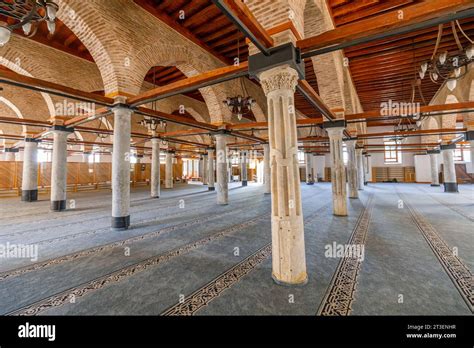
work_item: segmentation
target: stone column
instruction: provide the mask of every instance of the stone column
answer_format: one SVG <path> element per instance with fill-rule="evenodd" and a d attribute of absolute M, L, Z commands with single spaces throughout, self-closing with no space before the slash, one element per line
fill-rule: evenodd
<path fill-rule="evenodd" d="M 347 149 L 348 157 L 347 171 L 349 188 L 349 198 L 358 198 L 358 178 L 357 163 L 356 152 L 355 148 L 356 142 L 355 140 L 346 141 L 346 145 Z"/>
<path fill-rule="evenodd" d="M 427 153 L 429 155 L 430 159 L 431 179 L 431 186 L 440 186 L 439 179 L 439 158 L 440 150 L 428 150 Z"/>
<path fill-rule="evenodd" d="M 312 156 L 312 165 L 313 179 L 316 184 L 318 181 L 318 175 L 317 160 L 317 156 L 318 155 L 314 154 Z"/>
<path fill-rule="evenodd" d="M 363 190 L 364 188 L 365 174 L 364 169 L 363 150 L 364 149 L 356 149 L 357 169 L 358 173 L 357 177 L 358 181 L 358 190 Z"/>
<path fill-rule="evenodd" d="M 289 66 L 280 66 L 260 73 L 259 78 L 268 103 L 268 117 L 271 173 L 272 217 L 272 277 L 277 283 L 288 284 L 303 284 L 307 282 L 304 235 L 304 230 L 299 170 L 296 121 L 294 102 L 295 89 L 298 82 L 298 72 Z"/>
<path fill-rule="evenodd" d="M 248 182 L 247 159 L 247 155 L 248 157 L 247 151 L 241 151 L 241 175 L 242 186 L 247 186 Z"/>
<path fill-rule="evenodd" d="M 306 184 L 309 185 L 313 185 L 314 183 L 314 181 L 312 171 L 312 154 L 307 152 L 306 154 L 305 152 L 305 164 Z"/>
<path fill-rule="evenodd" d="M 230 158 L 228 158 L 227 163 L 228 161 L 227 166 L 227 171 L 228 183 L 229 183 L 233 182 L 232 173 L 233 175 L 232 166 L 232 162 Z"/>
<path fill-rule="evenodd" d="M 121 107 L 117 107 L 113 109 L 114 115 L 114 128 L 113 139 L 112 162 L 112 220 L 111 227 L 116 230 L 127 229 L 130 225 L 130 162 L 131 154 L 130 150 L 131 130 L 131 119 L 132 113 L 130 109 Z"/>
<path fill-rule="evenodd" d="M 208 157 L 206 153 L 204 156 L 203 154 L 203 185 L 208 185 Z"/>
<path fill-rule="evenodd" d="M 199 160 L 199 166 L 198 170 L 199 180 L 202 182 L 204 182 L 204 162 L 203 164 L 204 159 L 203 155 L 200 155 Z"/>
<path fill-rule="evenodd" d="M 264 180 L 263 178 L 264 184 L 264 193 L 266 194 L 270 194 L 271 192 L 271 178 L 270 157 L 270 148 L 269 144 L 265 144 L 263 145 L 264 151 Z"/>
<path fill-rule="evenodd" d="M 369 177 L 372 178 L 372 173 L 371 174 L 372 169 L 371 164 L 371 155 L 367 154 L 364 155 L 365 169 L 365 180 L 366 180 L 364 184 L 367 185 L 368 185 L 368 181 Z M 374 179 L 370 179 L 372 180 Z"/>
<path fill-rule="evenodd" d="M 333 199 L 333 214 L 339 216 L 347 216 L 347 201 L 346 180 L 345 169 L 343 161 L 343 153 L 342 144 L 343 132 L 345 128 L 345 121 L 336 121 L 332 123 L 330 122 L 325 122 L 325 128 L 328 134 L 330 141 L 330 151 L 332 159 L 331 179 L 332 183 Z"/>
<path fill-rule="evenodd" d="M 173 187 L 173 154 L 171 151 L 167 151 L 166 155 L 165 174 L 165 188 L 168 189 L 172 189 Z"/>
<path fill-rule="evenodd" d="M 226 148 L 227 136 L 224 134 L 215 134 L 216 142 L 216 155 L 217 177 L 216 185 L 217 197 L 217 203 L 221 205 L 228 205 L 228 172 L 227 153 Z"/>
<path fill-rule="evenodd" d="M 63 127 L 55 126 L 52 131 L 53 135 L 52 169 L 51 170 L 51 210 L 56 211 L 62 211 L 66 209 L 66 200 L 67 178 L 67 137 L 72 132 Z"/>
<path fill-rule="evenodd" d="M 441 152 L 443 156 L 443 168 L 444 184 L 444 188 L 445 192 L 458 192 L 458 186 L 457 182 L 456 175 L 454 160 L 454 151 L 456 147 L 454 143 L 450 145 L 441 145 Z"/>
<path fill-rule="evenodd" d="M 208 190 L 210 191 L 214 191 L 215 189 L 215 177 L 214 162 L 214 158 L 215 150 L 213 149 L 208 149 Z"/>
<path fill-rule="evenodd" d="M 160 138 L 151 138 L 152 145 L 151 168 L 151 198 L 160 198 Z"/>
<path fill-rule="evenodd" d="M 30 202 L 37 201 L 38 193 L 38 161 L 37 157 L 38 151 L 38 140 L 33 138 L 25 138 L 23 160 L 22 188 L 22 193 L 21 200 L 25 202 Z"/>

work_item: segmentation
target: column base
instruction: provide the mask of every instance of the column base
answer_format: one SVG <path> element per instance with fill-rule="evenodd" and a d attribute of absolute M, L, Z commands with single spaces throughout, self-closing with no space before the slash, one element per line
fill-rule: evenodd
<path fill-rule="evenodd" d="M 307 185 L 314 185 L 314 182 L 306 182 Z"/>
<path fill-rule="evenodd" d="M 246 181 L 242 181 L 242 186 L 247 186 L 248 184 L 248 182 Z"/>
<path fill-rule="evenodd" d="M 125 230 L 129 228 L 130 224 L 130 214 L 129 216 L 119 217 L 112 217 L 111 228 L 114 230 Z"/>
<path fill-rule="evenodd" d="M 458 184 L 456 183 L 444 183 L 444 192 L 459 192 L 458 189 Z"/>
<path fill-rule="evenodd" d="M 160 198 L 160 196 L 151 196 L 152 199 L 156 199 Z"/>
<path fill-rule="evenodd" d="M 441 185 L 439 184 L 432 184 L 430 186 L 434 187 L 438 187 Z"/>
<path fill-rule="evenodd" d="M 290 283 L 278 280 L 274 274 L 272 272 L 272 278 L 274 282 L 278 285 L 289 287 L 296 287 L 305 286 L 308 282 L 308 277 L 307 274 L 305 278 L 303 281 L 296 283 Z"/>
<path fill-rule="evenodd" d="M 368 184 L 368 182 L 366 180 L 364 183 L 364 186 L 367 186 Z"/>
<path fill-rule="evenodd" d="M 62 211 L 66 210 L 66 200 L 61 200 L 59 201 L 51 201 L 51 210 L 54 211 Z"/>
<path fill-rule="evenodd" d="M 211 191 L 215 191 L 215 187 L 208 187 L 208 190 Z"/>
<path fill-rule="evenodd" d="M 33 202 L 38 200 L 38 191 L 37 189 L 35 190 L 22 190 L 22 192 L 21 201 L 28 202 Z"/>

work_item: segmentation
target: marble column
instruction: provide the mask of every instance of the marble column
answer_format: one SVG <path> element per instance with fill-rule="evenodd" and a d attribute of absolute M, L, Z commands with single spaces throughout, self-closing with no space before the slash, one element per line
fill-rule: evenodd
<path fill-rule="evenodd" d="M 66 209 L 67 172 L 67 137 L 71 132 L 62 127 L 57 127 L 52 130 L 53 136 L 52 168 L 51 171 L 51 210 L 56 211 L 62 211 Z"/>
<path fill-rule="evenodd" d="M 210 191 L 214 191 L 215 189 L 215 177 L 214 162 L 214 158 L 215 150 L 213 149 L 208 149 L 208 153 L 207 157 L 208 161 L 208 190 Z"/>
<path fill-rule="evenodd" d="M 364 155 L 364 159 L 365 165 L 364 163 L 365 169 L 365 185 L 369 185 L 368 184 L 369 177 L 372 178 L 372 173 L 371 174 L 372 169 L 371 162 L 371 155 L 367 154 Z M 374 179 L 370 179 L 372 180 Z"/>
<path fill-rule="evenodd" d="M 23 160 L 22 189 L 22 193 L 21 200 L 25 202 L 30 202 L 37 201 L 38 193 L 38 140 L 33 138 L 25 138 Z"/>
<path fill-rule="evenodd" d="M 313 157 L 311 153 L 307 152 L 306 154 L 305 152 L 305 166 L 306 184 L 309 185 L 313 185 L 314 183 L 312 169 L 312 157 Z"/>
<path fill-rule="evenodd" d="M 363 149 L 356 149 L 357 168 L 358 176 L 357 174 L 358 184 L 358 190 L 364 190 L 365 175 L 364 166 Z"/>
<path fill-rule="evenodd" d="M 332 123 L 327 121 L 325 124 L 325 128 L 328 134 L 330 141 L 330 151 L 332 162 L 331 176 L 333 197 L 333 214 L 339 216 L 347 216 L 347 199 L 346 180 L 345 169 L 343 159 L 343 155 L 342 140 L 345 127 L 345 121 L 336 121 Z"/>
<path fill-rule="evenodd" d="M 130 225 L 130 161 L 131 155 L 130 151 L 131 129 L 131 120 L 132 112 L 129 108 L 117 107 L 113 109 L 114 115 L 114 128 L 113 139 L 112 162 L 112 221 L 111 225 L 112 229 L 117 230 L 127 229 Z"/>
<path fill-rule="evenodd" d="M 264 176 L 263 180 L 264 184 L 264 193 L 266 194 L 270 194 L 271 192 L 271 178 L 270 157 L 270 148 L 269 144 L 265 144 L 263 145 L 264 151 Z"/>
<path fill-rule="evenodd" d="M 248 156 L 247 151 L 241 151 L 241 162 L 241 176 L 242 186 L 247 186 L 248 182 L 248 173 L 247 166 L 248 162 L 247 158 Z"/>
<path fill-rule="evenodd" d="M 226 146 L 227 138 L 227 134 L 215 134 L 216 142 L 216 162 L 217 172 L 216 179 L 217 203 L 221 205 L 228 205 L 228 174 L 227 151 Z"/>
<path fill-rule="evenodd" d="M 297 152 L 298 148 L 297 137 L 296 118 L 294 102 L 295 89 L 298 82 L 298 72 L 289 66 L 280 66 L 260 73 L 259 78 L 264 92 L 267 98 L 268 110 L 268 127 L 270 151 L 271 175 L 272 215 L 272 277 L 278 284 L 303 284 L 307 282 L 303 218 L 299 166 Z"/>
<path fill-rule="evenodd" d="M 160 198 L 160 141 L 162 141 L 158 138 L 151 138 L 152 145 L 151 168 L 151 198 Z"/>
<path fill-rule="evenodd" d="M 318 155 L 314 154 L 312 156 L 312 165 L 313 179 L 316 184 L 318 181 L 318 173 L 317 160 L 317 156 Z"/>
<path fill-rule="evenodd" d="M 429 154 L 430 160 L 431 181 L 431 186 L 440 186 L 439 179 L 439 158 L 440 150 L 429 150 L 428 149 L 427 154 Z"/>
<path fill-rule="evenodd" d="M 204 156 L 203 154 L 203 185 L 208 185 L 208 157 L 206 153 Z"/>
<path fill-rule="evenodd" d="M 229 157 L 227 165 L 227 170 L 228 174 L 227 175 L 228 179 L 228 183 L 234 182 L 233 181 L 233 177 L 232 162 L 230 157 Z"/>
<path fill-rule="evenodd" d="M 350 140 L 345 142 L 347 150 L 348 158 L 347 168 L 347 172 L 349 188 L 349 198 L 358 198 L 358 176 L 356 152 L 355 148 L 356 142 L 355 140 Z"/>
<path fill-rule="evenodd" d="M 165 173 L 165 188 L 168 189 L 172 189 L 173 187 L 173 154 L 171 151 L 167 151 L 166 154 Z"/>
<path fill-rule="evenodd" d="M 445 192 L 458 192 L 458 186 L 457 182 L 456 175 L 454 160 L 454 152 L 456 147 L 454 143 L 450 145 L 441 145 L 441 152 L 443 156 L 443 168 L 444 184 L 444 188 Z"/>
<path fill-rule="evenodd" d="M 203 176 L 204 176 L 203 172 L 204 172 L 203 156 L 201 155 L 200 154 L 199 161 L 199 166 L 198 171 L 199 179 L 202 183 L 204 181 Z"/>

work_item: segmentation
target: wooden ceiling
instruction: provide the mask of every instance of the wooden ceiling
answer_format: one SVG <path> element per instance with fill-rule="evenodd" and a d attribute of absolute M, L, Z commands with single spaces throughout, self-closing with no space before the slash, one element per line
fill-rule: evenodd
<path fill-rule="evenodd" d="M 382 102 L 386 102 L 390 99 L 397 102 L 410 102 L 412 94 L 412 85 L 417 79 L 421 84 L 422 98 L 417 87 L 414 101 L 424 105 L 429 103 L 441 85 L 432 82 L 427 75 L 420 82 L 418 73 L 421 63 L 430 59 L 434 49 L 438 32 L 438 26 L 351 47 L 344 50 L 345 55 L 349 60 L 349 65 L 353 80 L 364 111 L 369 111 L 379 109 Z M 341 26 L 362 19 L 368 18 L 386 11 L 401 10 L 405 7 L 422 1 L 419 0 L 370 0 L 364 1 L 342 0 L 328 0 L 336 26 Z M 438 53 L 448 51 L 450 55 L 460 53 L 449 23 L 444 25 L 444 30 Z M 474 38 L 474 17 L 459 22 L 468 36 Z M 469 41 L 457 30 L 459 38 L 464 48 L 468 47 Z M 393 123 L 387 120 L 387 124 Z M 369 126 L 376 123 L 368 123 Z M 381 125 L 379 121 L 376 125 Z"/>
<path fill-rule="evenodd" d="M 48 30 L 45 21 L 39 24 L 36 34 L 29 38 L 37 42 L 54 48 L 73 55 L 93 62 L 94 61 L 91 55 L 87 49 L 77 37 L 65 24 L 58 19 L 56 21 L 56 31 L 51 35 Z M 5 22 L 10 25 L 16 23 L 13 19 L 0 14 L 0 22 Z M 21 36 L 25 36 L 23 30 L 20 28 L 14 31 L 14 33 Z"/>

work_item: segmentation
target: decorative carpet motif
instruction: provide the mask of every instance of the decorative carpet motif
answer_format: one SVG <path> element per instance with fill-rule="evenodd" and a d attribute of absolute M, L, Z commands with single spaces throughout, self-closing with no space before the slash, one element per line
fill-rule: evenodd
<path fill-rule="evenodd" d="M 9 278 L 46 268 L 53 265 L 56 265 L 82 257 L 88 256 L 114 248 L 130 244 L 134 242 L 140 241 L 156 237 L 164 233 L 170 232 L 200 224 L 218 217 L 212 215 L 204 218 L 196 219 L 172 226 L 164 228 L 127 239 L 99 246 L 51 259 L 24 267 L 19 268 L 1 273 L 0 274 L 0 281 Z M 218 218 L 225 216 L 235 214 L 237 211 L 231 211 L 220 214 Z"/>
<path fill-rule="evenodd" d="M 412 219 L 418 228 L 438 259 L 458 290 L 471 311 L 474 313 L 474 276 L 468 268 L 459 257 L 454 254 L 451 248 L 439 235 L 436 230 L 414 207 L 407 203 L 407 201 L 403 195 L 399 193 L 400 198 L 404 201 L 405 206 L 407 207 Z"/>
<path fill-rule="evenodd" d="M 330 284 L 318 310 L 317 315 L 327 316 L 350 315 L 352 310 L 351 306 L 354 301 L 358 276 L 362 262 L 355 258 L 351 257 L 341 258 Z M 361 245 L 365 244 L 371 216 L 374 204 L 374 194 L 370 194 L 367 204 L 362 211 L 359 216 L 348 243 Z"/>
<path fill-rule="evenodd" d="M 152 257 L 132 265 L 120 269 L 105 276 L 99 277 L 80 286 L 68 290 L 52 296 L 7 314 L 9 315 L 37 315 L 48 309 L 61 306 L 69 302 L 72 297 L 77 299 L 111 284 L 117 283 L 133 275 L 148 269 L 153 266 L 159 265 L 172 259 L 190 252 L 219 238 L 250 226 L 257 223 L 264 218 L 268 218 L 269 214 L 268 212 L 245 222 L 231 227 L 214 234 L 210 236 L 185 245 L 160 255 Z"/>
<path fill-rule="evenodd" d="M 254 253 L 213 280 L 185 298 L 183 302 L 174 305 L 160 315 L 167 316 L 189 316 L 194 315 L 197 311 L 206 306 L 213 300 L 221 295 L 222 292 L 236 284 L 246 275 L 248 274 L 271 255 L 271 243 L 268 243 Z M 332 204 L 326 204 L 308 217 L 303 222 L 308 223 L 314 219 L 324 210 L 329 208 Z"/>

